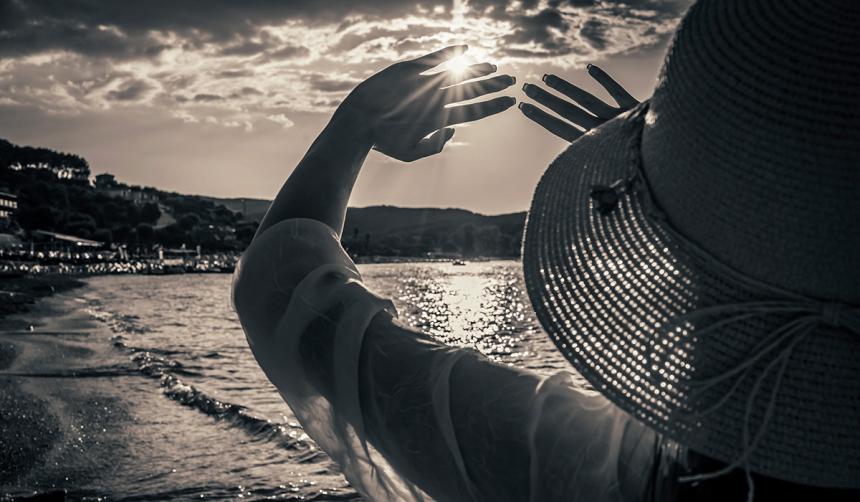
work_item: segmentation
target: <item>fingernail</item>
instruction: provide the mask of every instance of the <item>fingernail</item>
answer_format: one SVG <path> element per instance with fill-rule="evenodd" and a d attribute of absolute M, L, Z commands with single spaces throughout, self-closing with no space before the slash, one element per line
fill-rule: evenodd
<path fill-rule="evenodd" d="M 497 67 L 495 64 L 490 64 L 491 67 L 493 72 L 497 71 L 498 68 Z"/>
<path fill-rule="evenodd" d="M 594 65 L 590 63 L 587 64 L 587 69 L 590 70 L 594 67 Z"/>
<path fill-rule="evenodd" d="M 533 96 L 534 93 L 535 95 L 535 86 L 527 83 L 523 85 L 523 91 L 529 96 Z"/>
<path fill-rule="evenodd" d="M 550 76 L 546 74 L 544 74 L 541 79 L 543 82 L 547 82 L 547 78 Z"/>
<path fill-rule="evenodd" d="M 518 104 L 518 108 L 522 110 L 524 109 L 524 104 L 525 103 L 521 102 Z"/>
<path fill-rule="evenodd" d="M 516 77 L 514 76 L 509 76 L 510 80 L 510 85 L 512 85 L 516 84 Z"/>
<path fill-rule="evenodd" d="M 512 106 L 517 102 L 516 98 L 512 97 L 508 97 L 508 106 Z"/>

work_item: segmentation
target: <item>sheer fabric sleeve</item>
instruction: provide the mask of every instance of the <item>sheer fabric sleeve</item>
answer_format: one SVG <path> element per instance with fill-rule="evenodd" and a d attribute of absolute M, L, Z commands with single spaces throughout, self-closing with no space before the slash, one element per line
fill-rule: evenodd
<path fill-rule="evenodd" d="M 247 250 L 234 279 L 234 301 L 254 355 L 312 439 L 337 462 L 352 485 L 370 500 L 534 500 L 641 501 L 652 461 L 653 435 L 601 396 L 575 388 L 563 373 L 543 380 L 528 372 L 495 364 L 474 351 L 447 347 L 399 324 L 394 304 L 368 290 L 331 229 L 313 220 L 288 220 L 270 228 Z"/>
<path fill-rule="evenodd" d="M 599 393 L 578 388 L 570 373 L 561 372 L 543 380 L 537 388 L 529 419 L 528 440 L 530 451 L 530 501 L 554 500 L 611 501 L 628 501 L 647 500 L 652 489 L 656 456 L 659 446 L 658 435 L 641 423 L 635 420 Z"/>

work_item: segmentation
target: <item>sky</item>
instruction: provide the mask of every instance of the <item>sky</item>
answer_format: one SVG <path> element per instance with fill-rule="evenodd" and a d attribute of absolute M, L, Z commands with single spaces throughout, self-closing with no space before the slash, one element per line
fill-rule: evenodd
<path fill-rule="evenodd" d="M 398 0 L 327 1 L 317 0 L 149 0 L 141 3 L 104 0 L 0 0 L 0 136 L 15 143 L 47 147 L 83 155 L 94 173 L 110 172 L 124 182 L 195 194 L 228 197 L 272 198 L 342 99 L 360 81 L 392 63 L 458 43 L 469 44 L 468 56 L 475 62 L 489 61 L 518 80 L 505 94 L 524 100 L 522 82 L 539 83 L 543 73 L 554 73 L 611 101 L 585 74 L 586 63 L 598 64 L 640 100 L 649 97 L 675 26 L 690 3 L 686 0 L 462 0 L 405 2 Z M 371 151 L 351 199 L 353 207 L 383 204 L 414 207 L 459 207 L 490 215 L 525 210 L 542 171 L 566 145 L 511 108 L 503 114 L 456 128 L 455 136 L 442 153 L 407 165 Z"/>

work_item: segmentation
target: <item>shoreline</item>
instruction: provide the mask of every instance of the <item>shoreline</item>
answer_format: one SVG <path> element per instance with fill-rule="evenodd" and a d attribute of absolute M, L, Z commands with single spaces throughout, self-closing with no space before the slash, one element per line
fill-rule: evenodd
<path fill-rule="evenodd" d="M 61 418 L 53 411 L 49 401 L 27 389 L 27 380 L 3 375 L 15 367 L 23 353 L 32 350 L 25 333 L 34 330 L 35 326 L 18 317 L 38 310 L 42 300 L 59 293 L 82 287 L 87 284 L 74 276 L 47 275 L 43 276 L 27 276 L 0 279 L 0 381 L 0 455 L 0 486 L 12 486 L 35 467 L 45 460 L 62 436 L 61 427 Z M 3 494 L 0 498 L 7 500 L 8 494 Z M 57 494 L 57 499 L 62 500 L 62 494 Z M 34 488 L 33 495 L 38 492 Z"/>
<path fill-rule="evenodd" d="M 56 294 L 85 286 L 86 283 L 81 280 L 83 276 L 73 275 L 51 274 L 47 275 L 25 275 L 18 277 L 4 278 L 0 279 L 0 330 L 10 330 L 10 316 L 28 313 L 42 299 Z"/>

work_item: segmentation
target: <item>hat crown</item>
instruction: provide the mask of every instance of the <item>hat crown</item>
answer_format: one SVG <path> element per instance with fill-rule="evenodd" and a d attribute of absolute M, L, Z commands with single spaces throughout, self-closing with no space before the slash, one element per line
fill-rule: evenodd
<path fill-rule="evenodd" d="M 767 283 L 818 298 L 860 304 L 860 83 L 860 2 L 851 0 L 814 3 L 790 0 L 701 0 L 689 10 L 676 34 L 649 107 L 642 138 L 642 164 L 656 198 L 672 226 L 717 259 L 740 272 Z"/>

